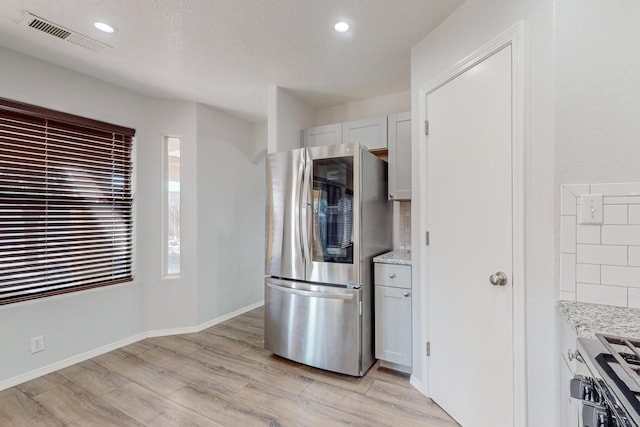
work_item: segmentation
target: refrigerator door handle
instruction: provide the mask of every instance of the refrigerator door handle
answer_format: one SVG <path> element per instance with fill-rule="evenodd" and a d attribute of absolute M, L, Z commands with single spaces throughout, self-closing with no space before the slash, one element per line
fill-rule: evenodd
<path fill-rule="evenodd" d="M 305 267 L 307 276 L 309 275 L 311 264 L 311 249 L 309 239 L 310 218 L 313 210 L 313 205 L 310 200 L 311 182 L 312 178 L 311 174 L 312 166 L 312 160 L 310 160 L 307 152 L 305 152 L 305 164 L 302 188 L 301 204 L 302 208 L 302 215 L 300 215 L 301 228 L 302 232 L 302 251 L 306 267 Z"/>
<path fill-rule="evenodd" d="M 293 294 L 303 296 L 308 296 L 316 298 L 333 299 L 351 300 L 355 297 L 353 293 L 346 294 L 336 293 L 332 293 L 316 292 L 297 289 L 279 286 L 268 282 L 265 284 L 270 288 L 279 291 Z"/>
<path fill-rule="evenodd" d="M 303 151 L 302 158 L 302 162 L 300 162 L 299 171 L 299 179 L 298 198 L 297 202 L 298 206 L 298 222 L 298 227 L 297 231 L 300 245 L 300 254 L 305 264 L 306 264 L 306 252 L 305 233 L 306 235 L 304 220 L 307 211 L 306 204 L 306 197 L 304 193 L 305 189 L 306 169 L 306 151 Z M 306 265 L 305 267 L 305 277 L 306 275 Z"/>

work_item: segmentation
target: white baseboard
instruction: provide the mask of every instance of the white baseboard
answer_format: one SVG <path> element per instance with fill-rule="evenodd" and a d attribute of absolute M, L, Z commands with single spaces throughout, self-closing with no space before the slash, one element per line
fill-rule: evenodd
<path fill-rule="evenodd" d="M 412 386 L 422 394 L 427 397 L 429 397 L 428 390 L 428 389 L 424 383 L 415 376 L 411 374 L 410 379 L 410 385 Z"/>
<path fill-rule="evenodd" d="M 264 301 L 260 301 L 255 303 L 214 319 L 208 321 L 199 325 L 189 327 L 173 328 L 149 331 L 146 335 L 146 337 L 154 337 L 174 335 L 193 333 L 196 333 L 208 328 L 214 326 L 232 318 L 238 316 L 261 306 L 264 305 Z"/>
<path fill-rule="evenodd" d="M 211 320 L 199 325 L 188 327 L 167 329 L 147 331 L 100 347 L 65 359 L 5 380 L 0 381 L 0 391 L 7 389 L 67 367 L 101 355 L 117 349 L 137 342 L 146 338 L 199 332 L 203 330 L 264 305 L 264 301 L 260 301 L 230 313 Z"/>
<path fill-rule="evenodd" d="M 115 342 L 62 360 L 8 379 L 0 381 L 0 391 L 4 390 L 59 370 L 114 350 L 139 341 L 147 337 L 146 333 L 142 333 Z"/>
<path fill-rule="evenodd" d="M 204 323 L 199 326 L 199 330 L 196 332 L 199 332 L 212 326 L 214 326 L 225 321 L 238 316 L 247 312 L 255 309 L 264 305 L 264 300 L 255 303 L 251 305 L 244 307 L 226 315 L 217 318 Z"/>

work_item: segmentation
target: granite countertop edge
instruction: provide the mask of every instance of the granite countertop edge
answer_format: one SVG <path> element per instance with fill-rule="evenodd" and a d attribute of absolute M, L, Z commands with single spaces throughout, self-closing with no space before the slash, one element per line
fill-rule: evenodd
<path fill-rule="evenodd" d="M 373 263 L 380 263 L 400 265 L 412 265 L 411 256 L 411 251 L 405 249 L 403 250 L 395 250 L 388 252 L 384 253 L 373 258 Z"/>
<path fill-rule="evenodd" d="M 640 309 L 570 301 L 560 300 L 557 305 L 558 309 L 562 316 L 574 330 L 579 338 L 585 338 L 596 339 L 595 333 L 604 333 L 614 335 L 640 339 Z"/>

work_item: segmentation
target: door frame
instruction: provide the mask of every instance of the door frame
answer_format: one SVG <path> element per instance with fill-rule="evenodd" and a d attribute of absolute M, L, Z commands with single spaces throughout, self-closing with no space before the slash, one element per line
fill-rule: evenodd
<path fill-rule="evenodd" d="M 526 291 L 525 256 L 526 252 L 525 239 L 526 230 L 525 211 L 526 190 L 525 181 L 525 154 L 524 85 L 525 81 L 524 42 L 524 22 L 519 22 L 462 60 L 457 64 L 431 81 L 419 87 L 417 131 L 418 138 L 417 143 L 413 145 L 417 157 L 418 203 L 416 207 L 418 213 L 417 232 L 414 246 L 415 260 L 421 265 L 427 267 L 420 268 L 418 277 L 414 277 L 414 289 L 419 289 L 419 295 L 414 300 L 413 310 L 420 315 L 413 321 L 419 321 L 418 336 L 413 338 L 422 350 L 429 340 L 429 330 L 427 310 L 429 290 L 428 273 L 428 247 L 424 243 L 423 235 L 429 228 L 427 213 L 428 193 L 425 183 L 428 177 L 427 170 L 427 138 L 423 127 L 427 117 L 427 95 L 454 79 L 503 48 L 510 45 L 512 49 L 512 157 L 513 273 L 513 344 L 514 366 L 513 379 L 514 409 L 514 425 L 527 426 L 526 321 Z M 412 383 L 425 394 L 429 396 L 428 359 L 425 351 L 421 350 L 413 353 L 420 356 L 422 368 L 419 372 L 421 378 L 412 378 Z"/>

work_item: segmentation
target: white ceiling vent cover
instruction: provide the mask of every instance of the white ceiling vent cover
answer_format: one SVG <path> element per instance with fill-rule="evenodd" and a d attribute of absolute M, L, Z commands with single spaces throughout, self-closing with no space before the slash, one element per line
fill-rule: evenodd
<path fill-rule="evenodd" d="M 112 48 L 111 46 L 54 23 L 45 19 L 39 17 L 28 12 L 26 12 L 22 23 L 27 26 L 81 47 L 96 53 L 99 53 Z"/>

